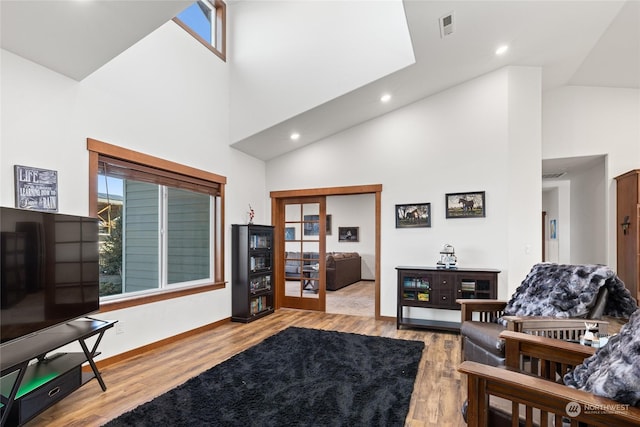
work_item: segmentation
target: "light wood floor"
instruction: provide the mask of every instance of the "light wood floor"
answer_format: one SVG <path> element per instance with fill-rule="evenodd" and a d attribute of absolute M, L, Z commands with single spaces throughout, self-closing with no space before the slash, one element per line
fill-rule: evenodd
<path fill-rule="evenodd" d="M 334 314 L 345 314 L 372 317 L 375 317 L 375 281 L 359 281 L 335 291 L 326 291 L 326 312 Z"/>
<path fill-rule="evenodd" d="M 289 326 L 295 326 L 424 341 L 426 345 L 417 376 L 406 425 L 411 427 L 426 426 L 465 426 L 460 413 L 466 382 L 456 370 L 460 355 L 460 340 L 458 335 L 420 330 L 397 330 L 394 322 L 376 320 L 370 317 L 282 309 L 271 315 L 249 324 L 229 323 L 212 330 L 102 369 L 103 376 L 108 388 L 106 392 L 102 392 L 96 380 L 90 382 L 30 422 L 27 426 L 68 427 L 72 426 L 83 427 L 100 426 L 105 422 L 171 389 L 203 371 L 256 344 L 265 338 Z"/>

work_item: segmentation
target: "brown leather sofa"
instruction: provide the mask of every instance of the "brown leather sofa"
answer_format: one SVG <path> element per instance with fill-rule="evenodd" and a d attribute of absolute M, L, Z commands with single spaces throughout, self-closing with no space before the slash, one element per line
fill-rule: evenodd
<path fill-rule="evenodd" d="M 355 252 L 350 253 L 331 253 L 327 254 L 326 263 L 326 289 L 335 291 L 356 282 L 361 280 L 361 256 Z"/>
<path fill-rule="evenodd" d="M 361 256 L 356 252 L 343 253 L 339 252 L 331 252 L 326 254 L 326 290 L 337 290 L 361 280 Z M 287 252 L 285 256 L 285 278 L 288 280 L 295 280 L 300 279 L 304 267 L 308 265 L 312 265 L 317 263 L 318 253 L 305 253 L 301 255 L 299 252 Z"/>

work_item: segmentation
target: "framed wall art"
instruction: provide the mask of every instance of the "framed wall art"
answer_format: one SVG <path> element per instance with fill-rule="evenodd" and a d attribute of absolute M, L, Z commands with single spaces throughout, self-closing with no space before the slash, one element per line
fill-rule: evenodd
<path fill-rule="evenodd" d="M 476 191 L 478 192 L 454 193 L 449 193 L 445 195 L 446 209 L 446 218 L 465 218 L 484 217 L 486 216 L 485 203 L 485 191 Z"/>
<path fill-rule="evenodd" d="M 285 227 L 285 241 L 290 241 L 295 240 L 295 227 Z"/>
<path fill-rule="evenodd" d="M 415 204 L 400 204 L 395 206 L 395 220 L 396 228 L 412 228 L 431 227 L 431 203 L 417 203 Z"/>
<path fill-rule="evenodd" d="M 304 215 L 303 219 L 304 223 L 304 227 L 303 231 L 305 236 L 312 236 L 319 235 L 319 225 L 320 215 Z M 326 235 L 331 235 L 332 223 L 332 215 L 328 214 L 325 218 L 326 218 Z"/>
<path fill-rule="evenodd" d="M 49 212 L 58 212 L 58 178 L 57 171 L 17 165 L 14 165 L 15 181 L 15 204 L 17 208 L 35 210 Z"/>
<path fill-rule="evenodd" d="M 338 227 L 338 242 L 359 242 L 359 227 Z"/>
<path fill-rule="evenodd" d="M 317 236 L 320 234 L 319 223 L 320 215 L 304 215 L 303 218 L 304 223 L 303 226 L 303 234 L 306 236 Z"/>

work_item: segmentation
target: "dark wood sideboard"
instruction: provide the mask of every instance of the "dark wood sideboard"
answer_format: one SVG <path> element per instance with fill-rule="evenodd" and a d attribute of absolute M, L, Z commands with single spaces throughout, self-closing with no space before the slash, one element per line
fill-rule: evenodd
<path fill-rule="evenodd" d="M 405 316 L 405 308 L 410 307 L 416 307 L 453 310 L 460 310 L 460 305 L 456 303 L 456 299 L 495 299 L 497 295 L 497 277 L 500 271 L 496 269 L 462 268 L 445 269 L 433 267 L 411 266 L 398 266 L 397 271 L 397 328 L 405 327 L 424 328 L 460 332 L 460 322 L 420 319 Z"/>

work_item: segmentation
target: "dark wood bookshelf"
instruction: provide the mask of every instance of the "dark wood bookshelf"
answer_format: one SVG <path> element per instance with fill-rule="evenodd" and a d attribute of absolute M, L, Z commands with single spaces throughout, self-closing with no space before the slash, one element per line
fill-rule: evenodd
<path fill-rule="evenodd" d="M 274 256 L 274 226 L 248 224 L 244 225 L 233 224 L 232 232 L 232 321 L 247 323 L 258 319 L 274 312 L 273 266 Z"/>

